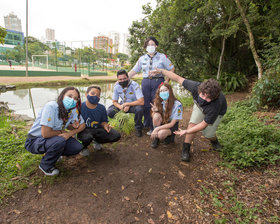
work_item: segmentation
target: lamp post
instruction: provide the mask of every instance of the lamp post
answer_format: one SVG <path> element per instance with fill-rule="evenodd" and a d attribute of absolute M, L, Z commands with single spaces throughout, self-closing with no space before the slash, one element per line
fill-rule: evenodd
<path fill-rule="evenodd" d="M 28 0 L 26 0 L 26 77 L 28 77 Z"/>

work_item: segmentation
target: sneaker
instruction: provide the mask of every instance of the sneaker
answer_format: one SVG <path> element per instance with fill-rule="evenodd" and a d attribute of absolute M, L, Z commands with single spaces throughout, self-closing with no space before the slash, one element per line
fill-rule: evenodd
<path fill-rule="evenodd" d="M 102 145 L 96 142 L 93 143 L 93 148 L 97 151 L 103 150 L 102 149 Z"/>
<path fill-rule="evenodd" d="M 54 167 L 51 168 L 47 171 L 45 171 L 39 164 L 39 168 L 45 175 L 50 176 L 54 176 L 59 174 L 59 170 Z"/>
<path fill-rule="evenodd" d="M 146 134 L 149 136 L 151 136 L 151 135 L 153 131 L 153 130 L 150 129 Z"/>
<path fill-rule="evenodd" d="M 142 137 L 142 130 L 136 130 L 136 136 L 138 137 Z"/>
<path fill-rule="evenodd" d="M 88 149 L 86 148 L 85 148 L 81 150 L 80 155 L 85 156 L 85 157 L 89 156 L 90 153 Z"/>
<path fill-rule="evenodd" d="M 157 148 L 159 144 L 159 138 L 155 138 L 152 143 L 151 146 L 153 148 Z"/>

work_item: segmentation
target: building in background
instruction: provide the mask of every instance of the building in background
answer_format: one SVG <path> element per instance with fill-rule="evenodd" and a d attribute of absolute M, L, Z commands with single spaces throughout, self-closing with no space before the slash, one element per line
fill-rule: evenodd
<path fill-rule="evenodd" d="M 24 45 L 24 36 L 23 32 L 16 31 L 12 30 L 6 29 L 7 33 L 5 39 L 4 45 L 0 44 L 0 58 L 1 60 L 5 60 L 5 56 L 4 55 L 7 50 L 11 50 L 15 47 L 19 45 L 23 47 Z"/>
<path fill-rule="evenodd" d="M 55 30 L 53 29 L 48 28 L 45 30 L 46 36 L 46 41 L 55 41 Z"/>
<path fill-rule="evenodd" d="M 129 46 L 128 42 L 129 34 L 125 33 L 123 33 L 122 36 L 120 48 L 120 51 L 118 52 L 126 54 L 130 56 Z"/>
<path fill-rule="evenodd" d="M 112 38 L 112 52 L 113 54 L 117 54 L 119 52 L 120 42 L 120 33 L 115 31 L 113 31 L 109 32 L 109 35 L 108 35 L 111 40 Z"/>
<path fill-rule="evenodd" d="M 106 52 L 108 53 L 112 53 L 112 48 L 109 46 L 112 46 L 113 42 L 109 37 L 102 35 L 94 37 L 93 43 L 93 47 L 96 49 L 102 49 Z"/>
<path fill-rule="evenodd" d="M 21 20 L 20 20 L 12 11 L 9 15 L 5 16 L 4 17 L 5 28 L 9 30 L 18 31 L 18 32 L 22 32 Z"/>

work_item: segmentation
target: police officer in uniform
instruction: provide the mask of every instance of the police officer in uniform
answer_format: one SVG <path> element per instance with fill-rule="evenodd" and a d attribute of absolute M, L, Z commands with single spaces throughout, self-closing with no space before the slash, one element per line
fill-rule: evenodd
<path fill-rule="evenodd" d="M 144 97 L 138 83 L 129 79 L 128 77 L 128 73 L 124 70 L 119 70 L 117 73 L 118 82 L 115 84 L 114 89 L 112 101 L 113 101 L 113 105 L 112 105 L 108 108 L 107 113 L 110 118 L 113 118 L 117 112 L 122 111 L 126 113 L 134 113 L 135 115 L 134 119 L 135 123 L 136 134 L 137 138 L 142 136 L 142 132 L 143 126 L 142 119 L 144 111 Z M 120 97 L 121 101 L 119 103 L 118 101 Z"/>
<path fill-rule="evenodd" d="M 153 37 L 148 37 L 144 44 L 144 48 L 146 49 L 147 53 L 139 58 L 137 62 L 133 68 L 128 74 L 129 78 L 132 78 L 133 76 L 141 71 L 143 72 L 143 78 L 141 86 L 142 86 L 142 90 L 144 97 L 144 126 L 151 130 L 146 134 L 151 135 L 153 128 L 151 114 L 150 116 L 151 107 L 150 103 L 152 103 L 155 96 L 156 91 L 159 85 L 164 81 L 164 77 L 161 73 L 154 76 L 150 76 L 148 72 L 155 70 L 155 68 L 164 69 L 174 72 L 175 70 L 173 65 L 166 55 L 155 51 L 159 44 L 157 40 Z M 170 79 L 165 80 L 168 82 Z"/>

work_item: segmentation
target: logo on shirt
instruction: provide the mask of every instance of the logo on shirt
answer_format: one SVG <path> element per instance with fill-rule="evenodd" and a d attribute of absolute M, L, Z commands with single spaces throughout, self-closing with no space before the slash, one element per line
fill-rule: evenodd
<path fill-rule="evenodd" d="M 89 126 L 93 127 L 99 123 L 100 122 L 95 121 L 91 122 L 91 125 Z"/>
<path fill-rule="evenodd" d="M 130 95 L 133 95 L 133 92 L 129 92 Z"/>

